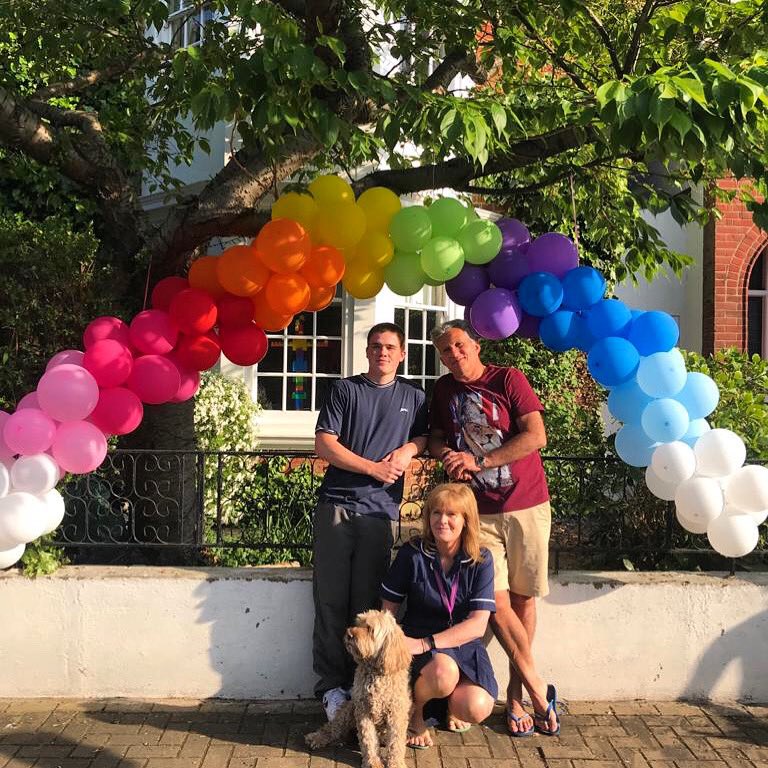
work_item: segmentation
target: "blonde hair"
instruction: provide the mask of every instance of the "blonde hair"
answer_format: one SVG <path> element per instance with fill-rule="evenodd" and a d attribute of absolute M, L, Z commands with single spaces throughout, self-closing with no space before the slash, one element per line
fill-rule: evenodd
<path fill-rule="evenodd" d="M 422 538 L 426 546 L 432 549 L 436 548 L 435 540 L 430 525 L 430 519 L 432 512 L 441 507 L 446 500 L 450 499 L 455 509 L 462 514 L 464 521 L 464 526 L 461 533 L 461 547 L 473 564 L 483 561 L 480 549 L 480 528 L 478 508 L 474 494 L 468 485 L 456 483 L 444 483 L 435 487 L 426 498 L 424 505 L 422 521 Z"/>

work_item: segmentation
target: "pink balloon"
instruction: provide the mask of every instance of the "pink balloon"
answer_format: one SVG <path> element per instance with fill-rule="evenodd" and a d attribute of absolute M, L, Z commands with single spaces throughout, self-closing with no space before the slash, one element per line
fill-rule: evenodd
<path fill-rule="evenodd" d="M 100 387 L 108 388 L 117 386 L 125 382 L 131 373 L 133 366 L 133 356 L 129 348 L 117 341 L 110 339 L 105 339 L 96 342 L 86 351 L 83 362 L 83 367 L 91 373 Z"/>
<path fill-rule="evenodd" d="M 83 338 L 86 349 L 97 341 L 105 339 L 112 339 L 121 342 L 127 346 L 130 342 L 129 329 L 128 325 L 118 318 L 109 316 L 103 316 L 95 319 L 86 327 Z"/>
<path fill-rule="evenodd" d="M 13 463 L 14 452 L 6 444 L 3 431 L 5 424 L 11 415 L 4 411 L 0 411 L 0 462 L 2 462 L 9 465 Z"/>
<path fill-rule="evenodd" d="M 72 421 L 84 419 L 90 414 L 98 402 L 99 390 L 96 380 L 85 368 L 70 364 L 62 364 L 45 373 L 38 382 L 37 393 L 41 409 L 57 421 Z"/>
<path fill-rule="evenodd" d="M 16 406 L 16 410 L 21 410 L 27 408 L 40 408 L 39 400 L 36 392 L 30 392 L 23 396 Z"/>
<path fill-rule="evenodd" d="M 178 330 L 172 321 L 168 313 L 164 311 L 152 309 L 141 312 L 134 317 L 130 325 L 130 340 L 132 345 L 145 355 L 165 355 L 173 349 L 178 339 Z"/>
<path fill-rule="evenodd" d="M 68 349 L 66 350 L 62 350 L 51 357 L 46 366 L 46 371 L 61 364 L 67 364 L 82 365 L 84 354 L 81 350 Z"/>
<path fill-rule="evenodd" d="M 159 404 L 171 401 L 176 395 L 180 387 L 181 379 L 178 367 L 169 359 L 160 355 L 146 355 L 135 359 L 133 370 L 126 384 L 144 403 L 153 404 Z"/>
<path fill-rule="evenodd" d="M 130 433 L 138 427 L 143 417 L 143 406 L 138 396 L 132 390 L 122 387 L 101 390 L 98 404 L 88 419 L 105 433 L 112 435 L 121 435 Z"/>
<path fill-rule="evenodd" d="M 68 472 L 79 474 L 84 474 L 95 470 L 104 460 L 107 450 L 107 443 L 103 432 L 94 424 L 80 420 L 66 422 L 59 425 L 52 446 L 52 455 L 61 468 Z"/>
<path fill-rule="evenodd" d="M 3 436 L 8 449 L 13 453 L 28 455 L 45 452 L 52 444 L 56 431 L 56 424 L 48 415 L 41 410 L 32 408 L 26 408 L 9 415 L 3 426 Z"/>
<path fill-rule="evenodd" d="M 185 369 L 179 368 L 180 378 L 181 379 L 179 388 L 176 394 L 170 401 L 174 403 L 180 403 L 190 399 L 196 394 L 199 389 L 200 383 L 200 373 L 197 371 L 190 371 Z"/>

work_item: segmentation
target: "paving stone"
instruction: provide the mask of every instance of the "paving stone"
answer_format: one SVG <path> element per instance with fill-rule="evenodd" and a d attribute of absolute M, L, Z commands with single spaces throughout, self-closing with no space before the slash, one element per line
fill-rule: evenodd
<path fill-rule="evenodd" d="M 644 714 L 657 715 L 658 713 L 653 703 L 639 700 L 632 700 L 634 701 L 611 702 L 609 709 L 617 715 L 640 715 Z"/>
<path fill-rule="evenodd" d="M 509 768 L 509 766 L 513 766 L 517 763 L 516 759 L 512 764 L 508 758 L 489 758 L 469 758 L 469 764 L 470 768 Z M 558 768 L 558 766 L 552 762 L 548 761 L 548 768 Z M 562 768 L 570 768 L 570 765 L 567 766 L 563 765 Z"/>
<path fill-rule="evenodd" d="M 310 761 L 310 756 L 306 755 L 303 757 L 269 757 L 259 758 L 258 763 L 258 768 L 308 768 Z"/>
<path fill-rule="evenodd" d="M 50 745 L 24 746 L 20 747 L 16 755 L 18 757 L 65 757 L 71 753 L 74 747 L 74 744 L 60 745 Z"/>
<path fill-rule="evenodd" d="M 199 768 L 201 760 L 192 758 L 154 758 L 148 760 L 146 763 L 146 768 Z"/>
<path fill-rule="evenodd" d="M 590 760 L 574 759 L 572 765 L 573 763 L 574 768 L 624 768 L 623 763 L 619 760 Z M 548 760 L 548 765 L 551 765 L 551 761 Z"/>

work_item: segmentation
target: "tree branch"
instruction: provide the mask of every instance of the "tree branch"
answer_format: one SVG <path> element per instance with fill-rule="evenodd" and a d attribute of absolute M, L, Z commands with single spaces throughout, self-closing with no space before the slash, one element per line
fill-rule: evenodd
<path fill-rule="evenodd" d="M 609 34 L 601 21 L 594 11 L 588 5 L 584 4 L 581 8 L 589 19 L 597 32 L 609 54 L 613 67 L 618 77 L 621 78 L 623 73 L 621 64 Z"/>
<path fill-rule="evenodd" d="M 641 45 L 641 37 L 649 20 L 654 12 L 656 5 L 655 0 L 645 0 L 643 7 L 638 15 L 634 25 L 634 29 L 621 71 L 621 76 L 625 75 L 632 74 L 637 63 Z"/>
<path fill-rule="evenodd" d="M 446 89 L 452 80 L 460 73 L 467 73 L 477 82 L 483 83 L 487 81 L 487 77 L 477 64 L 474 53 L 460 48 L 453 48 L 421 85 L 424 91 L 433 91 L 439 88 Z"/>

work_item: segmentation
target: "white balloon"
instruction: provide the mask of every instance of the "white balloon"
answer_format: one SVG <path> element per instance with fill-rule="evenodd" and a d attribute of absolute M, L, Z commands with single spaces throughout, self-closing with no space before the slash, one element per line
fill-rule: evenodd
<path fill-rule="evenodd" d="M 701 436 L 695 443 L 694 452 L 696 459 L 696 474 L 705 476 L 716 477 L 731 474 L 743 465 L 746 458 L 746 448 L 741 437 L 730 430 L 724 429 L 712 429 Z"/>
<path fill-rule="evenodd" d="M 57 529 L 63 520 L 65 512 L 65 503 L 61 494 L 57 490 L 53 489 L 38 496 L 43 504 L 43 513 L 45 520 L 45 526 L 42 532 L 44 534 L 50 533 Z"/>
<path fill-rule="evenodd" d="M 717 480 L 713 478 L 695 476 L 680 483 L 673 498 L 680 516 L 698 524 L 707 524 L 719 516 L 723 512 L 724 502 L 722 490 Z"/>
<path fill-rule="evenodd" d="M 26 545 L 22 543 L 12 548 L 0 551 L 0 570 L 8 568 L 16 563 L 23 556 L 26 546 Z"/>
<path fill-rule="evenodd" d="M 32 494 L 42 494 L 54 488 L 59 479 L 59 466 L 50 455 L 45 453 L 31 455 L 22 456 L 17 459 L 11 468 L 11 483 L 14 491 L 25 491 Z"/>
<path fill-rule="evenodd" d="M 711 522 L 707 529 L 707 537 L 713 549 L 725 557 L 741 557 L 752 551 L 757 544 L 759 536 L 757 525 L 751 515 L 741 514 L 735 515 L 722 515 Z"/>
<path fill-rule="evenodd" d="M 645 476 L 646 484 L 650 492 L 658 498 L 668 501 L 674 500 L 675 492 L 678 486 L 678 482 L 666 482 L 658 476 L 651 465 L 646 468 Z"/>
<path fill-rule="evenodd" d="M 675 441 L 658 446 L 652 454 L 651 466 L 656 476 L 663 482 L 677 484 L 693 476 L 696 469 L 696 460 L 694 452 L 689 445 L 681 441 Z"/>
<path fill-rule="evenodd" d="M 42 502 L 34 495 L 24 492 L 12 492 L 0 499 L 0 548 L 7 549 L 16 546 L 21 543 L 28 543 L 42 535 L 45 519 Z"/>
<path fill-rule="evenodd" d="M 731 476 L 727 486 L 726 495 L 726 502 L 740 508 L 746 512 L 758 512 L 768 507 L 768 468 L 757 465 L 748 465 L 739 469 Z"/>
<path fill-rule="evenodd" d="M 11 483 L 10 478 L 10 474 L 8 469 L 3 462 L 0 461 L 0 497 L 4 496 L 9 492 Z"/>
<path fill-rule="evenodd" d="M 758 526 L 762 524 L 768 517 L 768 508 L 754 512 L 746 510 L 740 507 L 727 503 L 727 494 L 726 497 L 726 503 L 722 514 L 730 516 L 743 514 L 748 515 L 753 519 Z"/>
<path fill-rule="evenodd" d="M 681 515 L 680 510 L 676 508 L 676 517 L 682 528 L 691 533 L 698 534 L 706 534 L 709 523 L 700 521 L 691 520 Z"/>

